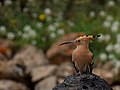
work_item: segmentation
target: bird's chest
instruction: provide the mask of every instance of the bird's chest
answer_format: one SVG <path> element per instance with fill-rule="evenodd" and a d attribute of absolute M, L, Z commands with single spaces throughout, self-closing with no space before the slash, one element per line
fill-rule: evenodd
<path fill-rule="evenodd" d="M 86 61 L 90 59 L 90 53 L 89 49 L 85 48 L 77 48 L 73 51 L 74 61 Z"/>

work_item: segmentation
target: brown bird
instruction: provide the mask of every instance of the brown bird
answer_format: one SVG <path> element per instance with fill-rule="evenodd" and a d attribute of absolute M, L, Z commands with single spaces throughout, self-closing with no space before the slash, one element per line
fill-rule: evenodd
<path fill-rule="evenodd" d="M 95 38 L 100 37 L 100 35 L 84 35 L 79 37 L 75 40 L 66 42 L 59 44 L 62 45 L 71 43 L 75 43 L 76 45 L 76 49 L 73 51 L 72 56 L 72 61 L 77 72 L 78 73 L 82 74 L 86 72 L 91 72 L 91 69 L 93 64 L 91 64 L 93 58 L 93 54 L 89 49 L 89 42 Z"/>

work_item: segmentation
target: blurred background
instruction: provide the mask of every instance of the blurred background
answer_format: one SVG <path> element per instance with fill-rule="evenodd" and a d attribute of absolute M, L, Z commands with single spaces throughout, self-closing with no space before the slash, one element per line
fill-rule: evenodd
<path fill-rule="evenodd" d="M 106 80 L 113 89 L 114 90 L 120 90 L 120 0 L 0 0 L 0 90 L 52 90 L 53 87 L 60 83 L 69 75 L 75 74 L 75 71 L 71 62 L 71 52 L 75 49 L 75 45 L 57 46 L 62 42 L 76 39 L 78 37 L 83 34 L 90 34 L 94 35 L 101 34 L 101 37 L 90 42 L 90 49 L 94 54 L 94 60 L 95 64 L 93 72 Z"/>

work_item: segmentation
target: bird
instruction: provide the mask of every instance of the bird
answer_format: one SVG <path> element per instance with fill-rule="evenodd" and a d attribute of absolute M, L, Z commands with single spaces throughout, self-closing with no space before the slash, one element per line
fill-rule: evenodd
<path fill-rule="evenodd" d="M 67 44 L 74 43 L 76 44 L 76 48 L 75 49 L 72 53 L 72 62 L 77 73 L 82 74 L 88 72 L 92 72 L 93 64 L 95 63 L 92 63 L 93 58 L 94 56 L 92 52 L 90 51 L 89 46 L 89 42 L 93 40 L 95 38 L 97 38 L 101 36 L 102 35 L 85 35 L 81 36 L 75 39 L 75 40 L 63 42 L 64 43 L 59 44 L 60 46 L 63 45 Z"/>

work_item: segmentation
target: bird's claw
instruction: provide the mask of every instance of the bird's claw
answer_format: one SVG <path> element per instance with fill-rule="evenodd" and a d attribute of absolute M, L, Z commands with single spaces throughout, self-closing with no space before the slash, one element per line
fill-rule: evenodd
<path fill-rule="evenodd" d="M 80 70 L 77 74 L 78 76 L 82 74 L 81 73 Z"/>

